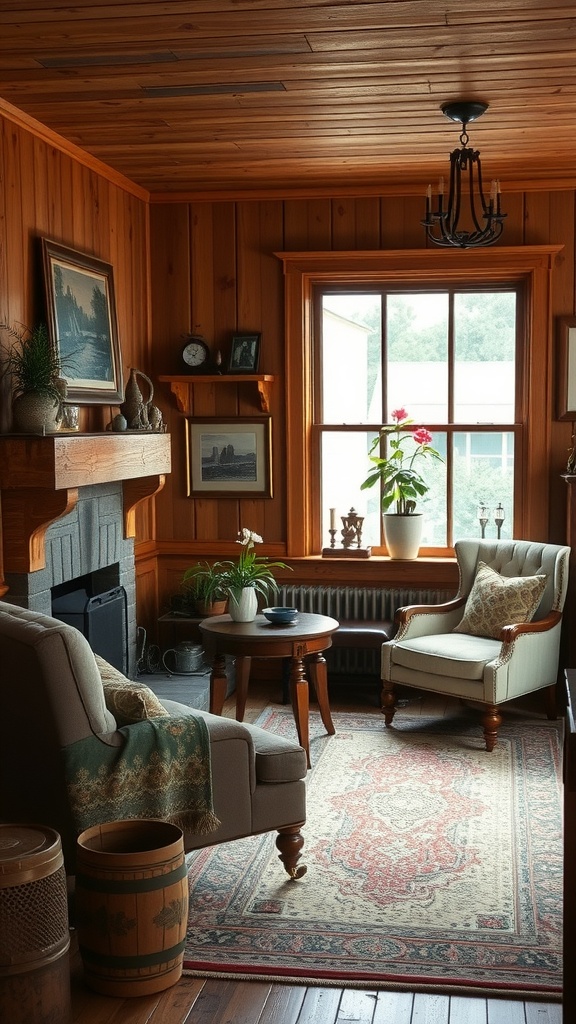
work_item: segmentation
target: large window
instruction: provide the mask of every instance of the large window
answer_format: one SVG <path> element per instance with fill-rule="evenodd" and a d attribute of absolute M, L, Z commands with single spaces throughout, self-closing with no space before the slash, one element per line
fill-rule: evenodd
<path fill-rule="evenodd" d="M 352 506 L 364 517 L 363 542 L 381 550 L 383 543 L 378 490 L 361 491 L 360 486 L 369 469 L 367 451 L 381 424 L 391 422 L 392 410 L 404 407 L 417 426 L 427 426 L 444 461 L 427 460 L 418 466 L 431 490 L 417 505 L 424 514 L 423 546 L 432 552 L 452 547 L 455 538 L 480 534 L 479 505 L 487 508 L 486 536 L 496 536 L 495 509 L 503 509 L 502 537 L 514 537 L 515 494 L 519 492 L 520 461 L 515 457 L 521 446 L 522 412 L 519 397 L 519 285 L 486 283 L 481 286 L 435 287 L 356 287 L 317 285 L 314 295 L 313 345 L 314 377 L 312 425 L 321 491 L 319 507 L 322 537 L 328 535 L 328 508 L 336 508 L 338 516 L 346 514 Z"/>
<path fill-rule="evenodd" d="M 553 416 L 551 313 L 551 282 L 560 247 L 523 245 L 461 252 L 430 249 L 277 253 L 284 265 L 285 303 L 287 452 L 287 554 L 317 557 L 328 542 L 328 510 L 334 506 L 344 516 L 352 506 L 367 513 L 365 541 L 372 544 L 373 554 L 384 554 L 377 501 L 369 508 L 360 484 L 368 472 L 367 452 L 371 439 L 396 406 L 403 404 L 415 420 L 430 428 L 446 462 L 425 468 L 431 487 L 426 503 L 427 539 L 420 556 L 451 556 L 453 541 L 463 535 L 479 536 L 478 501 L 490 507 L 486 536 L 497 536 L 493 509 L 502 503 L 505 514 L 502 536 L 544 540 L 549 536 L 550 426 Z M 337 564 L 338 579 L 365 577 L 355 558 Z M 406 567 L 386 564 L 386 571 L 404 579 Z M 330 564 L 322 570 L 331 578 L 336 567 Z"/>

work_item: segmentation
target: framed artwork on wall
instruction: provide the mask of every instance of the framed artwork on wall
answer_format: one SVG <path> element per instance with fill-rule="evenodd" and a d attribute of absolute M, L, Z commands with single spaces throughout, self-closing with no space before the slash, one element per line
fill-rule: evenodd
<path fill-rule="evenodd" d="M 42 238 L 44 281 L 48 325 L 51 341 L 63 363 L 64 375 L 68 386 L 67 399 L 78 403 L 109 404 L 120 403 L 124 400 L 121 356 L 118 336 L 112 266 L 102 261 Z"/>
<path fill-rule="evenodd" d="M 257 419 L 241 418 L 228 421 L 213 417 L 199 418 L 187 417 L 186 422 L 187 487 L 188 497 L 201 494 L 236 496 L 249 495 L 272 496 L 271 426 L 271 417 L 261 417 Z"/>
<path fill-rule="evenodd" d="M 556 418 L 560 420 L 576 420 L 576 317 L 559 317 L 557 323 L 556 356 L 556 385 L 557 403 Z"/>
<path fill-rule="evenodd" d="M 247 334 L 245 335 L 234 335 L 232 338 L 232 343 L 228 368 L 228 372 L 232 374 L 255 374 L 258 370 L 260 350 L 260 334 Z"/>

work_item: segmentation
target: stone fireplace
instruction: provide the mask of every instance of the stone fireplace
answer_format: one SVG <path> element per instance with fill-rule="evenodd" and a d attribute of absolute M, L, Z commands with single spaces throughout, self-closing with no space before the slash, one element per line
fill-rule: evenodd
<path fill-rule="evenodd" d="M 126 595 L 126 608 L 118 608 L 123 635 L 123 647 L 126 653 L 122 670 L 132 672 L 135 665 L 136 633 L 136 612 L 134 540 L 123 536 L 123 500 L 122 483 L 117 482 L 79 488 L 77 503 L 72 511 L 48 527 L 45 537 L 45 567 L 29 573 L 6 573 L 6 582 L 9 587 L 8 599 L 13 603 L 45 614 L 60 617 L 59 608 L 53 609 L 53 599 L 63 596 L 69 589 L 62 585 L 78 583 L 78 589 L 87 589 L 89 597 L 105 594 L 116 588 L 122 587 Z M 84 632 L 79 615 L 76 626 Z"/>
<path fill-rule="evenodd" d="M 85 592 L 102 620 L 102 605 L 109 604 L 107 613 L 122 617 L 115 624 L 121 631 L 122 669 L 133 676 L 136 665 L 136 596 L 134 542 L 136 505 L 162 488 L 165 473 L 170 471 L 170 435 L 131 432 L 127 434 L 81 435 L 63 434 L 28 438 L 11 435 L 0 436 L 0 476 L 4 569 L 7 601 L 47 614 L 53 614 L 53 599 L 74 591 Z M 107 599 L 122 592 L 122 602 Z M 85 633 L 80 618 L 73 622 Z"/>

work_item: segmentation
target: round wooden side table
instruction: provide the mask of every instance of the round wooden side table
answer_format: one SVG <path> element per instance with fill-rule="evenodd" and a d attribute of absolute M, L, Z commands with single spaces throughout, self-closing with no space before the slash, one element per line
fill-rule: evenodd
<path fill-rule="evenodd" d="M 309 687 L 306 672 L 307 667 L 314 687 L 322 720 L 328 734 L 333 735 L 335 731 L 329 706 L 326 662 L 322 652 L 332 645 L 331 635 L 338 629 L 339 621 L 323 615 L 308 613 L 299 613 L 297 620 L 289 625 L 272 625 L 261 613 L 250 623 L 234 622 L 228 614 L 205 618 L 199 625 L 206 651 L 212 659 L 212 669 L 210 683 L 210 711 L 218 716 L 222 713 L 227 687 L 225 656 L 230 654 L 236 658 L 236 719 L 243 722 L 252 658 L 290 658 L 290 696 L 300 745 L 305 749 L 310 768 L 309 739 Z"/>

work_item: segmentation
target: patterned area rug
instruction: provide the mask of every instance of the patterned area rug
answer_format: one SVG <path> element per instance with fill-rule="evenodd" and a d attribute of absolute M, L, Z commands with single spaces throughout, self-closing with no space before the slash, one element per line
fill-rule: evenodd
<path fill-rule="evenodd" d="M 327 738 L 317 713 L 310 714 L 312 771 L 308 775 L 307 818 L 302 860 L 309 870 L 302 880 L 291 882 L 279 864 L 273 835 L 250 838 L 199 852 L 192 859 L 190 920 L 184 963 L 186 973 L 346 986 L 487 994 L 487 990 L 513 997 L 560 999 L 562 922 L 561 728 L 542 719 L 507 719 L 491 755 L 484 750 L 476 714 L 434 722 L 397 714 L 394 730 L 386 730 L 379 715 L 345 713 L 333 715 L 337 734 Z M 267 708 L 257 724 L 290 737 L 295 728 L 290 710 Z"/>

